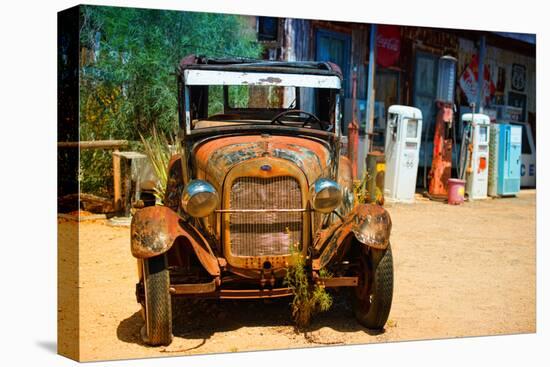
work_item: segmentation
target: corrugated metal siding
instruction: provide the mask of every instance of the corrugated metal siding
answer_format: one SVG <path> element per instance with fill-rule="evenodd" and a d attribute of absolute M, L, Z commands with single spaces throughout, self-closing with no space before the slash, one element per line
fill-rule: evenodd
<path fill-rule="evenodd" d="M 312 60 L 311 40 L 312 38 L 310 21 L 305 19 L 292 19 L 292 26 L 294 33 L 294 56 L 297 61 L 307 61 Z M 310 90 L 302 90 L 302 95 L 300 96 L 303 110 L 309 111 L 313 110 L 314 103 L 313 96 L 313 92 Z"/>
<path fill-rule="evenodd" d="M 407 26 L 402 26 L 402 35 L 403 39 L 412 40 L 415 44 L 415 46 L 420 48 L 424 51 L 430 52 L 439 55 L 455 55 L 458 44 L 458 39 L 456 35 L 452 33 L 432 28 Z"/>
<path fill-rule="evenodd" d="M 296 60 L 302 61 L 307 60 L 311 60 L 312 54 L 311 49 L 311 29 L 309 20 L 301 19 L 293 19 L 293 26 L 295 34 L 295 52 Z"/>
<path fill-rule="evenodd" d="M 367 72 L 368 50 L 369 41 L 368 28 L 364 26 L 352 29 L 352 53 L 351 62 L 352 64 L 350 69 L 353 73 L 353 67 L 357 66 L 357 99 L 366 99 Z M 351 94 L 352 85 L 350 85 L 350 96 Z"/>

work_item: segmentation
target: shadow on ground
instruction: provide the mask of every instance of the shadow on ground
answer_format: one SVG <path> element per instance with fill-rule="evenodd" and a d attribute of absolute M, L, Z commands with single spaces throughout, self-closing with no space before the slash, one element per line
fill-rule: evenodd
<path fill-rule="evenodd" d="M 57 343 L 54 341 L 37 341 L 36 344 L 43 349 L 47 351 L 52 353 L 57 354 Z"/>
<path fill-rule="evenodd" d="M 134 313 L 134 314 L 120 322 L 117 328 L 117 335 L 118 339 L 124 342 L 129 343 L 133 343 L 141 345 L 144 345 L 141 339 L 140 332 L 141 328 L 143 324 L 143 321 L 140 310 Z"/>
<path fill-rule="evenodd" d="M 233 331 L 245 327 L 280 327 L 290 334 L 298 333 L 291 318 L 290 298 L 267 300 L 193 300 L 180 298 L 173 301 L 173 336 L 184 338 L 188 340 L 197 340 L 199 344 L 189 349 L 196 349 L 205 344 L 208 339 L 216 333 Z M 333 296 L 334 302 L 330 310 L 315 316 L 310 326 L 306 330 L 301 330 L 308 341 L 319 344 L 325 344 L 321 341 L 311 340 L 307 336 L 322 328 L 330 328 L 339 332 L 350 332 L 363 331 L 369 335 L 378 335 L 384 332 L 367 329 L 358 324 L 344 294 L 337 294 Z M 139 311 L 119 323 L 117 330 L 117 336 L 119 340 L 129 343 L 144 345 L 140 336 L 140 330 L 143 324 L 143 320 Z"/>

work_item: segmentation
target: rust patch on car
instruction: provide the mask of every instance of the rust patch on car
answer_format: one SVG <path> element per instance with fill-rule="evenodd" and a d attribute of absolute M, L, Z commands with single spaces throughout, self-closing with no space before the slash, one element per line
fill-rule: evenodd
<path fill-rule="evenodd" d="M 180 204 L 181 196 L 184 186 L 182 167 L 181 156 L 179 155 L 173 155 L 168 165 L 168 176 L 165 193 L 164 201 L 164 205 L 176 212 Z"/>
<path fill-rule="evenodd" d="M 272 157 L 284 159 L 292 162 L 298 166 L 306 175 L 308 182 L 312 182 L 319 177 L 327 172 L 331 162 L 331 156 L 327 148 L 320 143 L 304 138 L 297 137 L 279 136 L 246 135 L 240 136 L 224 137 L 206 142 L 197 148 L 194 155 L 196 166 L 205 172 L 206 179 L 220 189 L 227 172 L 236 165 L 244 161 L 261 157 Z"/>
<path fill-rule="evenodd" d="M 220 270 L 217 259 L 207 241 L 194 226 L 189 223 L 182 221 L 178 214 L 167 207 L 163 206 L 152 206 L 141 209 L 137 212 L 132 219 L 131 228 L 131 251 L 133 255 L 138 258 L 148 258 L 160 255 L 166 252 L 171 248 L 178 237 L 182 236 L 186 238 L 206 271 L 211 275 L 216 276 L 220 274 Z"/>
<path fill-rule="evenodd" d="M 280 84 L 282 81 L 282 79 L 277 77 L 269 77 L 260 79 L 259 80 L 260 83 L 273 84 Z"/>
<path fill-rule="evenodd" d="M 384 249 L 388 247 L 392 223 L 388 212 L 382 206 L 367 204 L 362 204 L 356 206 L 341 222 L 337 221 L 328 228 L 321 232 L 314 242 L 314 248 L 320 252 L 320 269 L 328 265 L 337 252 L 343 252 L 352 239 L 351 235 L 361 244 L 377 249 Z"/>

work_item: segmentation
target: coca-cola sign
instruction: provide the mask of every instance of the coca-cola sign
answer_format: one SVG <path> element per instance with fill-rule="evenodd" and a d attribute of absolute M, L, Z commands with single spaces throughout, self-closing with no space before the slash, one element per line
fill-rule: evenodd
<path fill-rule="evenodd" d="M 394 52 L 399 52 L 400 44 L 400 40 L 398 39 L 392 38 L 388 38 L 381 34 L 377 34 L 377 47 L 382 48 L 384 48 L 390 50 Z"/>
<path fill-rule="evenodd" d="M 459 85 L 467 99 L 469 104 L 477 101 L 478 87 L 478 56 L 474 54 L 469 65 L 464 70 L 459 80 Z M 484 67 L 482 92 L 483 104 L 487 104 L 492 96 L 495 92 L 495 86 L 490 76 L 490 72 L 488 67 L 486 64 Z"/>
<path fill-rule="evenodd" d="M 376 61 L 379 66 L 384 67 L 396 66 L 398 64 L 400 52 L 400 29 L 398 26 L 388 25 L 380 25 L 377 27 L 376 44 Z"/>

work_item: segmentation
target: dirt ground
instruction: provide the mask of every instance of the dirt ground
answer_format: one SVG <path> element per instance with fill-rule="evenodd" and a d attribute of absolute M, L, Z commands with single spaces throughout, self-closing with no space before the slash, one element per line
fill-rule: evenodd
<path fill-rule="evenodd" d="M 80 339 L 80 360 L 115 359 L 306 347 L 340 344 L 348 344 L 536 332 L 536 290 L 535 191 L 522 191 L 518 198 L 492 199 L 455 206 L 421 200 L 412 205 L 399 204 L 387 205 L 393 221 L 392 244 L 395 272 L 395 284 L 392 310 L 384 332 L 375 334 L 356 324 L 343 296 L 336 296 L 332 310 L 316 317 L 308 333 L 296 334 L 290 320 L 288 299 L 273 301 L 202 301 L 193 303 L 178 300 L 175 311 L 174 342 L 168 347 L 147 347 L 140 342 L 140 329 L 143 323 L 134 294 L 137 272 L 136 262 L 129 252 L 129 228 L 108 226 L 104 221 L 82 222 L 79 228 L 80 242 L 78 254 L 69 248 L 71 238 L 75 239 L 76 222 L 59 220 L 59 280 L 68 290 L 59 293 L 60 318 L 72 321 L 59 327 L 59 334 L 71 340 Z M 68 270 L 75 264 L 77 255 L 81 266 L 77 286 Z M 78 318 L 69 311 L 76 309 L 77 301 L 81 310 Z M 58 345 L 60 350 L 69 350 L 71 342 Z M 81 331 L 71 328 L 77 318 Z M 74 298 L 74 287 L 78 287 L 79 301 Z"/>

